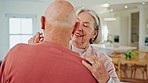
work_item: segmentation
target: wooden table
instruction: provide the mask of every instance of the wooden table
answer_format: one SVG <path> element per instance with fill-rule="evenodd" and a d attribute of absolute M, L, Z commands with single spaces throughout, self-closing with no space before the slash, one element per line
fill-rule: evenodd
<path fill-rule="evenodd" d="M 118 72 L 117 73 L 119 77 L 120 80 L 120 70 L 121 72 L 120 68 L 120 64 L 123 63 L 130 64 L 134 64 L 141 65 L 148 64 L 148 57 L 142 58 L 129 59 L 125 59 L 125 57 L 117 56 L 113 56 L 115 57 L 111 57 L 114 64 L 115 62 L 117 65 Z"/>

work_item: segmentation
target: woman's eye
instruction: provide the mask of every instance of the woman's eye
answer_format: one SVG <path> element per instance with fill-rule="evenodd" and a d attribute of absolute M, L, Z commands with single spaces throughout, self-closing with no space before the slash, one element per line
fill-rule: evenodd
<path fill-rule="evenodd" d="M 83 26 L 89 28 L 89 25 L 85 24 L 83 24 Z"/>

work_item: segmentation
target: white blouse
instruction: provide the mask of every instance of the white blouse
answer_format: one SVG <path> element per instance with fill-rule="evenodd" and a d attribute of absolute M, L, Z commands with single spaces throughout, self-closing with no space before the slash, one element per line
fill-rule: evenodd
<path fill-rule="evenodd" d="M 114 64 L 112 63 L 112 59 L 109 57 L 104 53 L 95 48 L 90 44 L 89 45 L 87 49 L 81 49 L 74 46 L 70 40 L 70 44 L 69 42 L 70 45 L 69 45 L 72 51 L 79 53 L 81 57 L 95 55 L 102 60 L 106 69 L 107 70 L 110 77 L 109 81 L 107 82 L 110 83 L 120 83 L 120 82 L 117 75 L 115 71 Z"/>

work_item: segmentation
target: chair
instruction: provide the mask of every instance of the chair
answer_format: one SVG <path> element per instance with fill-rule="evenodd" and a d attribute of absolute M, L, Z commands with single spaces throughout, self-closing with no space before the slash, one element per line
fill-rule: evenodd
<path fill-rule="evenodd" d="M 135 78 L 136 74 L 136 72 L 138 69 L 142 72 L 143 80 L 146 74 L 146 79 L 148 79 L 147 68 L 147 64 L 140 65 L 136 64 L 132 64 L 134 65 L 131 65 L 131 78 Z M 140 51 L 135 51 L 135 52 L 138 56 L 138 58 L 143 57 L 144 58 L 148 58 L 148 52 Z"/>
<path fill-rule="evenodd" d="M 129 66 L 126 64 L 125 63 L 122 63 L 120 64 L 120 73 L 121 75 L 120 75 L 123 78 L 124 75 L 124 78 L 128 78 L 127 73 L 126 73 L 127 67 Z M 114 56 L 112 56 L 113 58 L 121 58 L 121 56 L 120 55 L 122 55 L 124 53 L 124 51 L 116 51 L 113 53 Z M 116 72 L 119 72 L 119 69 L 118 69 L 118 64 L 114 63 L 114 66 L 116 70 Z M 118 74 L 118 73 L 117 74 Z M 118 76 L 119 76 L 119 75 Z"/>
<path fill-rule="evenodd" d="M 121 75 L 120 75 L 122 79 L 124 75 L 124 78 L 128 78 L 126 70 L 127 70 L 128 65 L 126 64 L 120 64 L 120 72 Z M 116 70 L 116 72 L 118 72 L 119 70 L 118 69 L 118 65 L 116 64 L 114 64 L 114 66 Z M 118 74 L 119 73 L 117 73 L 117 74 Z"/>

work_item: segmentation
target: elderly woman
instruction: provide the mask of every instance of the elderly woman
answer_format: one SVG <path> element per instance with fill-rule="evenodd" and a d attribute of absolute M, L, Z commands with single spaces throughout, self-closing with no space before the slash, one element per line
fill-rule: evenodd
<path fill-rule="evenodd" d="M 77 27 L 79 28 L 75 28 L 72 34 L 72 40 L 70 42 L 70 48 L 71 50 L 79 53 L 81 57 L 83 57 L 88 60 L 91 64 L 87 63 L 84 61 L 82 61 L 82 64 L 88 68 L 92 74 L 96 79 L 99 83 L 118 83 L 120 82 L 116 74 L 114 66 L 111 59 L 105 54 L 101 52 L 97 49 L 96 49 L 90 44 L 94 44 L 99 42 L 101 35 L 101 29 L 100 20 L 96 13 L 92 10 L 87 9 L 83 8 L 79 9 L 78 9 L 76 13 L 78 20 L 78 22 L 81 24 Z M 36 43 L 42 42 L 43 38 L 42 34 L 41 33 L 38 33 L 33 37 L 29 40 L 29 44 Z"/>

